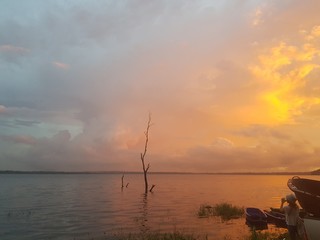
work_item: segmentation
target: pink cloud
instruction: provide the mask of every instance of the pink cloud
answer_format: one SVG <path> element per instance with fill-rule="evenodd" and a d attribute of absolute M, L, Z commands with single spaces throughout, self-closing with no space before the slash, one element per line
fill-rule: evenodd
<path fill-rule="evenodd" d="M 57 68 L 66 70 L 70 68 L 71 67 L 67 64 L 61 62 L 55 61 L 51 63 L 53 64 L 53 66 Z"/>
<path fill-rule="evenodd" d="M 6 112 L 6 107 L 2 105 L 0 105 L 0 113 L 2 113 Z"/>
<path fill-rule="evenodd" d="M 25 53 L 30 51 L 29 49 L 25 48 L 12 45 L 0 45 L 0 52 L 6 52 L 21 53 Z"/>
<path fill-rule="evenodd" d="M 19 144 L 34 145 L 37 141 L 34 137 L 26 135 L 16 135 L 14 136 L 2 136 L 2 139 L 6 140 L 6 141 L 15 143 Z"/>

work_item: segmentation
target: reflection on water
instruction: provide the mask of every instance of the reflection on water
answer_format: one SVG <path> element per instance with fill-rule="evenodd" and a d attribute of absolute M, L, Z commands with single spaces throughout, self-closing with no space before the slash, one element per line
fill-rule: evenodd
<path fill-rule="evenodd" d="M 224 235 L 235 236 L 247 233 L 248 229 L 243 218 L 225 223 L 218 218 L 202 219 L 197 218 L 197 212 L 201 204 L 212 204 L 227 202 L 239 206 L 251 206 L 266 209 L 270 207 L 279 207 L 281 197 L 291 192 L 286 185 L 289 176 L 200 175 L 176 174 L 150 174 L 151 181 L 158 186 L 153 193 L 143 194 L 144 187 L 143 176 L 139 174 L 127 174 L 128 187 L 121 188 L 121 174 L 55 174 L 51 175 L 45 174 L 1 174 L 0 179 L 0 240 L 23 239 L 29 240 L 46 239 L 89 239 L 99 236 L 111 236 L 120 233 L 144 233 L 150 230 L 164 232 L 170 232 L 178 230 L 185 232 L 207 234 L 209 239 L 223 239 Z"/>
<path fill-rule="evenodd" d="M 150 229 L 148 226 L 148 194 L 144 193 L 143 195 L 142 193 L 142 209 L 140 221 L 140 232 L 143 234 L 147 233 Z"/>

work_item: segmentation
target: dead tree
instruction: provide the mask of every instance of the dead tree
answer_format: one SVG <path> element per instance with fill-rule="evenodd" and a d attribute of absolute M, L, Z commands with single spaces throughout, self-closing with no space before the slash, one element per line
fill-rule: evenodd
<path fill-rule="evenodd" d="M 151 115 L 149 112 L 149 117 L 147 127 L 145 133 L 144 131 L 145 137 L 145 142 L 144 151 L 145 152 L 141 153 L 141 159 L 144 176 L 145 188 L 145 194 L 149 193 L 148 192 L 148 181 L 147 174 L 150 167 L 150 163 L 148 163 L 146 167 L 145 162 L 145 158 L 147 151 L 148 147 L 149 135 L 149 130 L 152 124 L 151 123 Z M 150 190 L 151 192 L 154 187 L 154 184 Z"/>
<path fill-rule="evenodd" d="M 124 185 L 124 173 L 121 178 L 122 185 L 121 188 L 123 191 Z M 126 185 L 126 189 L 128 187 L 129 183 L 129 181 Z"/>

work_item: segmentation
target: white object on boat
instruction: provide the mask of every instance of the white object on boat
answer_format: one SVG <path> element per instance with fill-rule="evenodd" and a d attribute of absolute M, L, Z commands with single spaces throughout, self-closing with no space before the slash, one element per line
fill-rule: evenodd
<path fill-rule="evenodd" d="M 306 232 L 308 239 L 309 240 L 319 240 L 320 238 L 320 218 L 305 217 L 303 220 L 304 220 L 304 224 Z"/>

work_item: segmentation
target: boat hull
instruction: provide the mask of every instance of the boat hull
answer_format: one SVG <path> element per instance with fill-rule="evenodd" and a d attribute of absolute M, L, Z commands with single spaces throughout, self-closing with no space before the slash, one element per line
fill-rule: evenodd
<path fill-rule="evenodd" d="M 292 177 L 294 178 L 288 180 L 288 184 L 287 184 L 290 190 L 292 190 L 295 194 L 301 207 L 308 213 L 314 216 L 320 217 L 320 181 L 295 177 Z"/>
<path fill-rule="evenodd" d="M 245 211 L 246 217 L 246 221 L 253 224 L 267 224 L 267 216 L 264 212 L 257 208 L 246 208 Z"/>
<path fill-rule="evenodd" d="M 267 222 L 273 224 L 277 227 L 283 228 L 287 228 L 287 225 L 285 220 L 285 216 L 284 214 L 277 211 L 272 210 L 268 211 L 266 210 L 264 211 L 267 216 Z"/>

